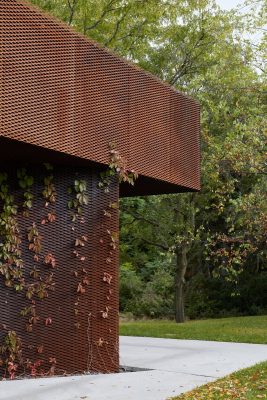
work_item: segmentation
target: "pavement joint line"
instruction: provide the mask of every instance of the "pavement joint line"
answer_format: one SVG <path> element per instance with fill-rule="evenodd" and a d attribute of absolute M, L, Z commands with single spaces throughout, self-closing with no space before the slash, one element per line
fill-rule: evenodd
<path fill-rule="evenodd" d="M 181 340 L 173 342 L 173 350 L 171 355 L 169 349 L 169 339 L 158 339 L 150 338 L 145 342 L 147 351 L 144 352 L 144 338 L 130 337 L 125 337 L 121 339 L 120 354 L 120 365 L 141 372 L 140 368 L 144 370 L 142 374 L 132 373 L 88 375 L 67 378 L 67 381 L 60 381 L 52 377 L 47 381 L 32 382 L 28 385 L 21 383 L 10 385 L 0 381 L 0 400 L 46 400 L 50 398 L 54 400 L 74 400 L 80 398 L 85 398 L 85 393 L 93 400 L 126 400 L 134 400 L 138 399 L 147 400 L 163 400 L 191 390 L 206 383 L 215 381 L 235 371 L 263 361 L 267 356 L 267 345 L 243 345 L 231 343 L 210 342 L 206 345 L 207 341 L 193 341 Z M 103 387 L 108 388 L 108 393 L 103 392 Z M 162 346 L 155 348 L 155 344 L 162 344 Z M 217 376 L 208 375 L 215 372 Z M 132 347 L 127 344 L 131 343 Z"/>
<path fill-rule="evenodd" d="M 203 375 L 194 373 L 184 372 L 171 370 L 159 369 L 155 368 L 157 369 L 152 369 L 149 371 L 153 371 L 168 372 L 182 374 L 186 375 L 195 376 L 211 378 L 220 379 L 220 377 L 216 376 L 207 375 Z M 139 372 L 138 370 L 137 372 Z"/>

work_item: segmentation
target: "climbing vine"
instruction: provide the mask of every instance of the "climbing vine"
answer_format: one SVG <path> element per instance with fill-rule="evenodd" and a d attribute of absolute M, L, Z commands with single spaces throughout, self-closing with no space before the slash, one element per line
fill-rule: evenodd
<path fill-rule="evenodd" d="M 112 230 L 114 213 L 118 211 L 119 205 L 117 201 L 115 202 L 108 202 L 107 207 L 103 210 L 103 214 L 107 221 L 106 226 L 108 226 L 103 233 L 102 237 L 100 239 L 100 244 L 103 245 L 108 244 L 108 254 L 105 261 L 107 266 L 107 271 L 104 272 L 102 279 L 105 286 L 104 292 L 106 305 L 100 312 L 101 317 L 108 320 L 111 309 L 110 302 L 113 293 L 112 284 L 113 276 L 108 272 L 109 266 L 113 261 L 114 252 L 117 248 L 119 240 L 118 232 Z M 109 152 L 110 162 L 107 170 L 101 173 L 98 185 L 105 193 L 109 193 L 111 184 L 114 179 L 117 179 L 119 183 L 124 182 L 134 186 L 135 181 L 138 177 L 138 175 L 133 169 L 129 169 L 127 165 L 127 160 L 121 155 L 116 146 L 115 142 L 111 142 L 109 145 Z M 104 338 L 100 337 L 95 343 L 98 348 L 104 346 L 107 351 L 107 342 Z"/>
<path fill-rule="evenodd" d="M 100 180 L 98 184 L 100 188 L 103 188 L 106 193 L 109 192 L 109 187 L 113 177 L 118 177 L 119 183 L 124 182 L 130 183 L 129 184 L 134 186 L 135 180 L 139 177 L 135 170 L 128 168 L 126 158 L 120 155 L 115 142 L 110 142 L 109 147 L 109 157 L 110 159 L 108 169 L 100 174 Z"/>
<path fill-rule="evenodd" d="M 0 366 L 3 370 L 3 379 L 7 378 L 14 379 L 17 370 L 22 363 L 22 358 L 21 341 L 17 335 L 15 331 L 10 331 L 3 337 L 3 343 L 0 347 Z"/>
<path fill-rule="evenodd" d="M 73 269 L 72 273 L 76 280 L 76 291 L 77 297 L 74 304 L 74 312 L 75 320 L 74 324 L 75 328 L 80 329 L 81 323 L 79 316 L 80 312 L 79 308 L 80 304 L 80 298 L 86 291 L 89 284 L 89 273 L 87 269 L 83 264 L 86 261 L 85 250 L 88 239 L 87 234 L 75 235 L 73 242 L 73 248 L 72 253 L 78 263 L 78 267 Z M 81 231 L 80 224 L 84 224 L 85 220 L 83 214 L 83 207 L 88 205 L 89 199 L 87 191 L 87 184 L 85 180 L 81 180 L 75 179 L 73 185 L 68 188 L 68 193 L 71 197 L 67 205 L 69 210 L 72 223 L 71 230 L 75 233 L 77 231 Z M 85 226 L 83 231 L 86 231 Z M 75 265 L 77 265 L 76 261 Z"/>
<path fill-rule="evenodd" d="M 4 279 L 4 283 L 7 287 L 11 287 L 20 292 L 24 287 L 23 268 L 23 264 L 20 247 L 21 242 L 19 229 L 16 218 L 17 212 L 17 207 L 14 203 L 14 197 L 9 194 L 9 187 L 7 183 L 8 175 L 5 173 L 0 173 L 0 198 L 2 202 L 2 210 L 0 216 L 0 234 L 2 241 L 0 244 L 0 273 Z"/>
<path fill-rule="evenodd" d="M 34 178 L 31 176 L 27 175 L 27 172 L 25 168 L 23 168 L 17 170 L 17 176 L 19 185 L 24 191 L 23 195 L 24 197 L 23 208 L 24 206 L 24 215 L 28 217 L 28 213 L 27 209 L 31 209 L 32 207 L 33 201 L 33 197 L 34 197 L 30 190 L 34 182 Z"/>
<path fill-rule="evenodd" d="M 37 325 L 43 324 L 47 329 L 54 324 L 53 315 L 45 314 L 40 305 L 56 288 L 54 277 L 58 267 L 58 261 L 52 248 L 47 248 L 46 235 L 53 230 L 53 224 L 57 223 L 56 207 L 57 195 L 52 166 L 46 163 L 43 178 L 43 187 L 38 194 L 34 185 L 36 177 L 31 176 L 25 168 L 20 168 L 13 173 L 9 176 L 4 172 L 0 173 L 0 235 L 1 239 L 0 248 L 0 275 L 5 286 L 19 292 L 21 296 L 26 298 L 24 306 L 17 314 L 24 320 L 26 332 L 32 333 Z M 88 370 L 90 367 L 92 346 L 107 348 L 108 340 L 102 337 L 90 342 L 91 317 L 107 320 L 111 315 L 114 278 L 110 269 L 115 257 L 119 239 L 118 232 L 114 230 L 114 218 L 117 213 L 119 205 L 117 201 L 113 202 L 108 199 L 103 210 L 102 232 L 99 239 L 100 244 L 104 246 L 102 254 L 105 267 L 101 278 L 104 290 L 104 299 L 102 307 L 97 311 L 97 315 L 92 315 L 91 310 L 85 317 L 81 318 L 85 311 L 81 307 L 81 300 L 88 298 L 83 296 L 90 288 L 90 279 L 88 261 L 88 252 L 89 234 L 85 222 L 84 207 L 88 206 L 89 202 L 86 179 L 74 179 L 73 184 L 68 189 L 69 199 L 65 206 L 69 211 L 71 228 L 72 252 L 75 262 L 72 270 L 75 300 L 73 305 L 74 313 L 74 326 L 79 329 L 84 320 L 88 317 L 87 335 L 88 339 Z M 53 355 L 44 361 L 44 347 L 42 343 L 35 345 L 36 359 L 23 359 L 22 354 L 23 344 L 16 332 L 5 327 L 5 336 L 2 336 L 0 348 L 0 368 L 3 378 L 13 379 L 21 373 L 25 373 L 33 377 L 54 374 L 57 362 Z M 98 186 L 105 193 L 109 193 L 111 184 L 116 181 L 121 182 L 127 182 L 132 185 L 137 177 L 135 171 L 128 169 L 126 160 L 121 156 L 114 143 L 111 143 L 109 152 L 110 160 L 108 170 L 100 174 Z M 34 201 L 44 200 L 38 219 L 34 218 Z M 31 260 L 29 266 L 26 260 Z"/>
<path fill-rule="evenodd" d="M 1 205 L 0 222 L 0 235 L 1 239 L 0 248 L 0 273 L 6 286 L 24 294 L 30 304 L 22 309 L 19 313 L 21 317 L 26 318 L 25 325 L 26 332 L 32 332 L 34 325 L 42 321 L 46 327 L 52 323 L 52 318 L 49 316 L 41 317 L 37 312 L 37 301 L 41 301 L 48 297 L 48 292 L 54 290 L 53 273 L 49 271 L 41 272 L 41 264 L 38 268 L 34 263 L 41 263 L 52 269 L 56 268 L 56 261 L 51 252 L 44 254 L 42 252 L 42 237 L 39 232 L 38 221 L 33 221 L 26 231 L 26 239 L 28 242 L 28 251 L 33 254 L 33 263 L 27 278 L 24 269 L 24 263 L 21 248 L 24 232 L 20 232 L 18 221 L 19 215 L 28 218 L 30 209 L 33 207 L 34 196 L 31 190 L 34 183 L 34 178 L 28 174 L 26 168 L 21 168 L 16 170 L 17 185 L 23 192 L 22 203 L 17 206 L 14 195 L 9 194 L 11 190 L 8 183 L 9 177 L 6 172 L 0 173 L 0 201 Z M 2 340 L 2 344 L 0 347 L 0 368 L 3 373 L 3 378 L 8 377 L 13 380 L 19 369 L 25 373 L 29 372 L 31 376 L 41 376 L 44 372 L 41 368 L 42 360 L 27 360 L 22 363 L 22 342 L 15 331 L 8 331 Z M 51 172 L 52 167 L 47 164 L 45 169 L 49 171 L 49 175 L 44 178 L 44 188 L 41 194 L 45 200 L 45 209 L 56 202 L 56 193 Z M 56 217 L 53 211 L 49 211 L 40 224 L 55 222 Z M 49 374 L 55 367 L 55 362 L 52 360 Z M 38 348 L 38 354 L 41 354 L 42 344 Z M 16 202 L 21 199 L 16 195 Z"/>
<path fill-rule="evenodd" d="M 74 222 L 80 218 L 80 221 L 83 221 L 82 214 L 82 206 L 87 205 L 88 205 L 88 201 L 87 188 L 86 181 L 82 180 L 75 180 L 73 186 L 69 188 L 68 189 L 68 194 L 73 195 L 72 199 L 68 201 L 68 207 L 71 211 L 72 222 L 73 221 Z"/>

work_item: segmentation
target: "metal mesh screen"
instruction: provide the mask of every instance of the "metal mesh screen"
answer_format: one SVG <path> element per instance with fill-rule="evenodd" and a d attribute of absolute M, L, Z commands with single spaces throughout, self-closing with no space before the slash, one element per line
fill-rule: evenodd
<path fill-rule="evenodd" d="M 42 360 L 39 370 L 48 371 L 50 357 L 56 357 L 56 374 L 71 373 L 80 373 L 86 371 L 114 372 L 118 370 L 118 250 L 110 248 L 110 240 L 107 230 L 118 232 L 118 217 L 116 208 L 112 210 L 112 218 L 104 217 L 104 210 L 109 210 L 109 203 L 118 201 L 118 184 L 114 182 L 110 187 L 109 193 L 104 193 L 97 185 L 99 181 L 99 172 L 88 168 L 56 167 L 53 173 L 56 192 L 56 202 L 47 208 L 42 194 L 44 177 L 48 175 L 43 166 L 30 166 L 26 169 L 34 176 L 34 184 L 31 190 L 34 196 L 32 208 L 29 212 L 29 216 L 24 216 L 22 205 L 24 189 L 19 188 L 16 173 L 17 167 L 8 168 L 4 166 L 0 170 L 8 173 L 9 190 L 14 196 L 14 202 L 19 206 L 17 215 L 23 262 L 23 275 L 27 284 L 43 281 L 51 271 L 53 275 L 54 291 L 48 290 L 48 297 L 40 300 L 35 293 L 31 299 L 27 299 L 24 291 L 20 293 L 11 288 L 5 286 L 3 277 L 0 275 L 0 345 L 8 331 L 15 331 L 22 341 L 22 354 L 24 362 L 28 359 L 32 362 Z M 70 196 L 67 191 L 77 179 L 86 181 L 89 201 L 88 206 L 83 206 L 82 223 L 72 222 L 71 213 L 67 206 Z M 34 260 L 34 254 L 29 249 L 28 232 L 34 222 L 40 234 L 42 247 L 38 262 Z M 27 326 L 32 315 L 22 316 L 19 312 L 33 304 L 32 299 L 35 303 L 37 320 L 32 326 L 32 331 L 27 331 Z M 56 261 L 56 266 L 52 269 L 43 261 L 47 253 L 52 253 Z M 44 224 L 40 223 L 50 211 L 57 217 L 55 221 Z M 75 240 L 84 236 L 88 238 L 84 247 L 75 247 Z M 84 293 L 77 292 L 78 283 L 87 280 Z M 41 275 L 34 279 L 31 274 L 35 267 Z M 105 273 L 112 277 L 110 284 L 103 280 Z M 30 372 L 19 369 L 17 375 Z M 78 250 L 81 257 L 75 257 L 74 250 Z M 43 346 L 43 353 L 38 353 L 39 346 Z M 103 318 L 103 311 L 108 313 L 107 318 Z M 47 317 L 52 319 L 51 325 Z"/>
<path fill-rule="evenodd" d="M 115 141 L 121 154 L 128 159 L 129 167 L 136 170 L 142 176 L 154 179 L 154 193 L 162 193 L 163 187 L 158 181 L 165 182 L 186 189 L 199 190 L 199 107 L 195 102 L 164 84 L 155 78 L 80 35 L 23 1 L 9 0 L 0 0 L 1 46 L 0 72 L 1 76 L 1 110 L 2 118 L 1 135 L 3 136 L 100 163 L 108 164 L 108 142 Z"/>
<path fill-rule="evenodd" d="M 113 209 L 113 219 L 106 218 L 103 212 L 109 204 L 118 200 L 119 192 L 118 184 L 113 182 L 109 193 L 105 194 L 97 188 L 100 168 L 109 163 L 109 142 L 115 142 L 120 154 L 128 160 L 128 167 L 137 171 L 140 176 L 134 187 L 121 186 L 120 195 L 164 193 L 199 189 L 200 182 L 199 163 L 199 107 L 195 102 L 90 40 L 83 37 L 26 2 L 17 0 L 0 0 L 0 149 L 2 169 L 8 172 L 11 192 L 20 204 L 24 193 L 18 186 L 14 162 L 38 162 L 30 169 L 36 181 L 33 188 L 34 206 L 26 218 L 20 209 L 17 218 L 22 241 L 21 248 L 24 261 L 24 272 L 28 278 L 36 263 L 44 275 L 47 266 L 34 261 L 25 238 L 29 228 L 35 221 L 44 240 L 42 257 L 51 250 L 58 263 L 52 274 L 56 289 L 49 293 L 49 297 L 36 303 L 39 319 L 30 332 L 25 331 L 26 318 L 18 314 L 30 303 L 22 294 L 16 293 L 4 285 L 4 281 L 0 279 L 0 340 L 10 330 L 15 330 L 22 340 L 23 358 L 31 360 L 41 359 L 43 368 L 49 368 L 49 358 L 56 358 L 57 373 L 92 371 L 112 372 L 118 370 L 118 249 L 111 249 L 107 236 L 109 231 L 118 231 L 118 212 Z M 57 166 L 53 172 L 58 195 L 53 209 L 57 217 L 55 222 L 41 225 L 44 209 L 41 193 L 44 171 L 40 163 L 46 160 L 69 167 Z M 88 206 L 84 207 L 84 222 L 73 229 L 69 216 L 67 189 L 77 177 L 86 181 L 90 200 Z M 88 240 L 83 249 L 83 266 L 73 255 L 73 243 L 76 237 L 87 234 Z M 78 278 L 82 279 L 84 273 L 89 280 L 82 297 L 77 291 Z M 113 277 L 110 285 L 103 279 L 104 275 Z M 53 322 L 46 325 L 45 321 L 51 317 Z M 36 351 L 42 344 L 43 350 L 41 354 Z"/>

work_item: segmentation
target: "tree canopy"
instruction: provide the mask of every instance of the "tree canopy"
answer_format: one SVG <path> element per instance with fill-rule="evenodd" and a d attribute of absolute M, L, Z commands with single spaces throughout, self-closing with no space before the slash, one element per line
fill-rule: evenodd
<path fill-rule="evenodd" d="M 171 307 L 168 302 L 173 301 L 171 293 L 175 286 L 176 296 L 176 321 L 183 321 L 184 284 L 198 274 L 238 283 L 239 277 L 245 270 L 253 274 L 266 268 L 267 205 L 266 200 L 266 86 L 264 64 L 264 56 L 266 52 L 266 1 L 247 0 L 240 9 L 224 11 L 212 0 L 31 0 L 84 34 L 94 39 L 151 72 L 181 91 L 190 95 L 201 104 L 202 189 L 199 194 L 164 195 L 121 200 L 121 255 L 123 290 L 127 293 L 130 302 L 134 303 L 134 297 L 147 296 L 143 300 L 149 310 L 162 299 L 162 307 Z M 137 283 L 132 288 L 126 285 L 129 281 Z M 175 285 L 170 281 L 175 276 Z"/>

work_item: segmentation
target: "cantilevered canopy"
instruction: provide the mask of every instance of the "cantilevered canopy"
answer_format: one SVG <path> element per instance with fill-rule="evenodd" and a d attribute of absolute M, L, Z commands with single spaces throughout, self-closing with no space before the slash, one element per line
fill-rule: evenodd
<path fill-rule="evenodd" d="M 48 158 L 59 163 L 64 162 L 80 164 L 97 163 L 105 165 L 109 163 L 109 142 L 115 142 L 121 155 L 128 159 L 128 167 L 138 172 L 139 178 L 134 188 L 123 186 L 120 195 L 131 195 L 165 193 L 198 190 L 200 186 L 199 159 L 199 107 L 194 101 L 162 83 L 158 79 L 136 67 L 92 41 L 81 36 L 68 27 L 23 1 L 11 0 L 0 0 L 1 43 L 0 74 L 1 83 L 0 100 L 1 120 L 0 133 L 1 157 L 41 161 Z"/>

